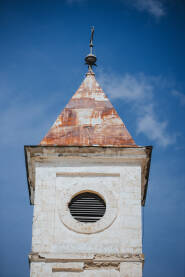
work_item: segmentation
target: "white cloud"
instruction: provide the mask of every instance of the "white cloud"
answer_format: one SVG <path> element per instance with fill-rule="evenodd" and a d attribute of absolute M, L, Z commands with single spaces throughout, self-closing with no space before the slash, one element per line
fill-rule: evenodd
<path fill-rule="evenodd" d="M 142 99 L 147 97 L 147 99 L 151 97 L 152 97 L 152 93 L 153 87 L 151 83 L 147 80 L 145 75 L 143 74 L 138 74 L 137 77 L 129 74 L 126 74 L 122 77 L 115 76 L 110 74 L 108 75 L 102 72 L 101 72 L 99 77 L 101 81 L 108 90 L 111 97 L 112 98 L 119 98 L 123 99 L 127 101 L 142 100 Z"/>
<path fill-rule="evenodd" d="M 159 77 L 147 76 L 143 74 L 132 75 L 127 73 L 123 76 L 116 76 L 100 72 L 98 80 L 109 95 L 113 99 L 121 99 L 128 103 L 131 108 L 136 119 L 136 124 L 137 134 L 142 133 L 146 136 L 151 140 L 155 141 L 159 145 L 164 147 L 174 143 L 175 141 L 175 136 L 169 135 L 167 129 L 168 121 L 160 120 L 156 113 L 155 96 L 155 91 L 160 87 L 164 87 L 166 81 Z"/>
<path fill-rule="evenodd" d="M 163 4 L 161 0 L 123 0 L 121 1 L 126 2 L 130 5 L 134 6 L 137 10 L 142 11 L 148 12 L 150 14 L 157 18 L 159 18 L 165 15 L 165 9 Z M 88 0 L 66 0 L 66 3 L 69 4 L 78 4 L 82 3 L 86 1 L 87 1 L 91 2 Z"/>
<path fill-rule="evenodd" d="M 53 112 L 53 107 L 56 106 L 56 102 L 55 97 L 48 98 L 42 98 L 41 100 L 35 99 L 30 101 L 23 96 L 12 90 L 7 88 L 9 93 L 5 95 L 1 95 L 0 100 L 6 104 L 0 111 L 0 122 L 1 130 L 0 143 L 3 145 L 9 145 L 32 144 L 38 144 L 43 137 L 46 133 L 48 129 L 48 123 L 50 126 L 53 122 L 49 121 L 48 122 L 49 118 Z M 53 121 L 56 119 L 53 116 Z"/>
<path fill-rule="evenodd" d="M 185 104 L 185 94 L 182 93 L 176 90 L 172 90 L 171 93 L 171 94 L 179 99 L 181 105 L 184 106 Z"/>
<path fill-rule="evenodd" d="M 159 0 L 131 0 L 132 5 L 136 8 L 141 11 L 145 11 L 149 13 L 157 18 L 159 18 L 165 15 L 165 10 L 163 5 L 161 1 Z M 130 4 L 130 1 L 129 2 Z"/>
<path fill-rule="evenodd" d="M 170 136 L 167 132 L 167 121 L 160 122 L 160 121 L 156 119 L 156 117 L 154 113 L 146 113 L 142 118 L 141 116 L 138 120 L 137 131 L 139 133 L 144 133 L 148 138 L 157 142 L 160 146 L 164 146 L 164 147 L 174 143 L 175 141 L 175 136 Z"/>
<path fill-rule="evenodd" d="M 161 0 L 122 0 L 124 4 L 124 2 L 126 2 L 134 7 L 138 10 L 147 12 L 157 18 L 159 18 L 165 15 L 165 9 L 163 4 Z M 88 0 L 66 0 L 66 3 L 70 5 L 78 3 L 76 4 L 79 4 L 87 1 L 91 2 Z"/>

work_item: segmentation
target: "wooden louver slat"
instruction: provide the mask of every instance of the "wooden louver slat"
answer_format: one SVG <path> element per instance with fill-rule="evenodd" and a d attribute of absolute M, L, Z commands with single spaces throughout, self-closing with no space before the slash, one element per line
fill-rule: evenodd
<path fill-rule="evenodd" d="M 87 223 L 90 222 L 95 222 L 101 219 L 105 213 L 106 207 L 105 201 L 100 197 L 96 194 L 88 192 L 84 192 L 84 193 L 79 194 L 72 199 L 68 206 L 71 214 L 75 219 L 81 222 Z"/>

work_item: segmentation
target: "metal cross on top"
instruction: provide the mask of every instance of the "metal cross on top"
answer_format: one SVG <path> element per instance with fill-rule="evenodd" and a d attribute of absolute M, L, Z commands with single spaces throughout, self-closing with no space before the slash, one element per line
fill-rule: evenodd
<path fill-rule="evenodd" d="M 93 73 L 92 68 L 93 65 L 96 66 L 96 62 L 97 60 L 96 56 L 92 53 L 93 44 L 94 28 L 95 27 L 91 27 L 91 31 L 90 46 L 90 53 L 85 57 L 85 61 L 88 66 L 88 72 L 89 72 Z"/>

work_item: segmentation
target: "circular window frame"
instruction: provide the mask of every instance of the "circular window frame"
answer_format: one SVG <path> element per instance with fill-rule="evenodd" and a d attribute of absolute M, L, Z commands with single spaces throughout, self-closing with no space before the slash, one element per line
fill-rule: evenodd
<path fill-rule="evenodd" d="M 59 193 L 57 199 L 58 197 L 58 211 L 59 217 L 63 224 L 69 229 L 75 232 L 83 234 L 91 234 L 100 232 L 106 229 L 112 225 L 115 220 L 117 216 L 118 209 L 117 208 L 117 202 L 113 192 L 106 189 L 101 188 L 99 191 L 94 190 L 94 187 L 89 186 L 85 188 L 80 188 L 78 185 L 78 190 L 76 184 L 69 189 L 65 191 Z M 74 219 L 70 212 L 68 205 L 75 196 L 84 192 L 88 192 L 96 194 L 105 201 L 106 207 L 105 213 L 103 217 L 99 220 L 95 222 L 91 223 L 86 223 L 78 221 Z"/>

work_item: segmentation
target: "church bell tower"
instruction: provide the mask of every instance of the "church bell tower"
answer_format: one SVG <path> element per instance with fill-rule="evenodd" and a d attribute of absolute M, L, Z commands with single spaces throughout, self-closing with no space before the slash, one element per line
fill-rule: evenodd
<path fill-rule="evenodd" d="M 88 71 L 84 80 L 40 144 L 35 146 L 25 146 L 25 153 L 30 202 L 34 207 L 32 238 L 32 249 L 29 255 L 30 269 L 30 277 L 138 277 L 142 277 L 142 269 L 144 261 L 144 256 L 142 250 L 142 223 L 141 206 L 145 204 L 152 148 L 148 146 L 137 146 L 123 122 L 96 80 L 92 67 L 96 62 L 96 56 L 92 53 L 94 28 L 91 30 L 90 53 L 85 59 L 88 66 Z"/>

